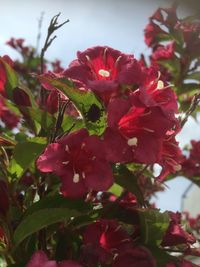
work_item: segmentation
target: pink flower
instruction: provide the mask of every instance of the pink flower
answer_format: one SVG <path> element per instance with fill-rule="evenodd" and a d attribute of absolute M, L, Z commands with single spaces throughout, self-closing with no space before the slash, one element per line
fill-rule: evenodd
<path fill-rule="evenodd" d="M 56 262 L 57 261 L 48 260 L 48 258 L 44 252 L 42 251 L 38 251 L 34 253 L 26 267 L 58 267 L 58 266 Z"/>
<path fill-rule="evenodd" d="M 78 52 L 77 55 L 78 59 L 74 61 L 70 64 L 69 68 L 64 71 L 63 75 L 70 78 L 78 80 L 84 83 L 87 88 L 89 88 L 97 94 L 104 102 L 106 104 L 109 102 L 110 98 L 120 94 L 120 86 L 124 84 L 126 85 L 132 83 L 138 84 L 142 79 L 142 73 L 141 68 L 138 62 L 131 55 L 124 54 L 119 51 L 106 46 L 104 47 L 99 46 L 90 48 L 83 52 Z"/>
<path fill-rule="evenodd" d="M 103 142 L 96 136 L 89 136 L 86 129 L 82 129 L 58 140 L 56 143 L 49 144 L 44 152 L 37 161 L 37 168 L 43 172 L 52 172 L 59 176 L 60 176 L 62 184 L 61 191 L 65 196 L 78 197 L 83 195 L 91 190 L 101 191 L 106 190 L 113 184 L 113 177 L 111 168 L 109 164 L 105 159 L 105 155 Z"/>
<path fill-rule="evenodd" d="M 111 220 L 100 220 L 92 224 L 87 227 L 83 235 L 83 255 L 86 260 L 86 263 L 98 262 L 105 263 L 111 261 L 114 255 L 122 250 L 127 249 L 131 246 L 132 242 L 127 232 L 119 225 L 117 221 Z"/>
<path fill-rule="evenodd" d="M 3 97 L 0 96 L 0 120 L 2 120 L 9 129 L 12 129 L 17 126 L 18 122 L 19 122 L 19 118 L 12 112 L 10 111 L 6 105 L 4 100 Z"/>
<path fill-rule="evenodd" d="M 152 21 L 150 21 L 148 25 L 147 23 L 145 30 L 144 29 L 145 35 L 145 42 L 149 47 L 156 44 L 157 42 L 156 38 L 158 34 L 165 33 L 159 26 Z"/>
<path fill-rule="evenodd" d="M 27 265 L 25 266 L 28 267 L 84 267 L 77 262 L 70 260 L 63 261 L 58 263 L 57 262 L 53 260 L 49 260 L 45 253 L 42 251 L 37 251 L 32 255 L 31 259 Z"/>
<path fill-rule="evenodd" d="M 177 111 L 177 104 L 176 97 L 170 88 L 167 88 L 162 81 L 146 79 L 143 86 L 123 98 L 116 98 L 111 100 L 108 106 L 108 128 L 104 135 L 104 142 L 106 143 L 108 160 L 115 162 L 130 162 L 134 161 L 142 163 L 150 164 L 158 162 L 161 151 L 163 141 L 167 132 L 175 126 L 177 122 L 175 115 Z"/>
<path fill-rule="evenodd" d="M 158 60 L 162 60 L 171 59 L 173 58 L 175 54 L 174 55 L 175 49 L 175 42 L 172 42 L 167 45 L 165 47 L 164 45 L 160 45 L 156 46 L 156 47 L 153 52 L 151 56 L 151 60 L 157 62 Z"/>

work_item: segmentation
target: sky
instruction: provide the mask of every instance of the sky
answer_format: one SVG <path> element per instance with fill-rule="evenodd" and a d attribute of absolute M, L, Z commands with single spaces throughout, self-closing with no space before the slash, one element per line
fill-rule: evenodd
<path fill-rule="evenodd" d="M 82 51 L 89 47 L 97 45 L 107 45 L 126 53 L 133 53 L 137 59 L 141 53 L 148 54 L 148 50 L 144 42 L 143 30 L 148 22 L 148 18 L 156 9 L 162 3 L 169 5 L 169 1 L 149 0 L 75 0 L 59 0 L 55 1 L 45 0 L 5 0 L 0 0 L 1 11 L 0 22 L 0 55 L 9 54 L 13 59 L 19 56 L 4 43 L 12 37 L 25 39 L 27 44 L 36 45 L 38 30 L 38 21 L 43 11 L 44 13 L 42 28 L 42 35 L 40 44 L 40 48 L 43 45 L 50 19 L 61 11 L 60 22 L 70 19 L 70 22 L 56 32 L 57 38 L 48 50 L 46 55 L 49 60 L 61 59 L 65 68 L 76 56 L 76 51 Z M 167 183 L 166 192 L 157 194 L 156 205 L 163 210 L 170 210 L 175 211 L 181 209 L 181 197 L 183 193 L 189 185 L 190 181 L 180 177 Z M 183 132 L 179 135 L 179 140 L 182 147 L 192 138 L 198 140 L 200 127 L 192 118 L 185 126 Z"/>

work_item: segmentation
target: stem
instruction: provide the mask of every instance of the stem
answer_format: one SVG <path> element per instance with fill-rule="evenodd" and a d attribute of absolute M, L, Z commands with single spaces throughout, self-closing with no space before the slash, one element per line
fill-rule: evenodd
<path fill-rule="evenodd" d="M 60 28 L 65 24 L 69 22 L 69 20 L 67 20 L 60 24 L 58 24 L 58 19 L 61 13 L 60 13 L 56 15 L 51 19 L 50 24 L 48 28 L 47 34 L 44 45 L 41 51 L 40 57 L 40 61 L 41 73 L 42 75 L 44 72 L 44 68 L 45 66 L 44 61 L 44 57 L 47 50 L 54 40 L 55 40 L 56 36 L 55 34 L 52 38 L 52 35 L 56 30 Z M 41 105 L 43 106 L 45 103 L 46 94 L 46 90 L 42 87 L 41 88 L 40 94 L 41 98 Z"/>
<path fill-rule="evenodd" d="M 186 111 L 184 119 L 181 121 L 181 128 L 184 126 L 188 119 L 190 115 L 194 112 L 198 105 L 200 101 L 200 93 L 196 93 L 198 94 L 195 94 L 191 102 L 191 104 L 188 110 Z"/>

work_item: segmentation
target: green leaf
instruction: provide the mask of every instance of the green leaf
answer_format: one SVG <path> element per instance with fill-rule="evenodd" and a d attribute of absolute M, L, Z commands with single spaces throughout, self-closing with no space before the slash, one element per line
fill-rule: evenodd
<path fill-rule="evenodd" d="M 171 60 L 159 60 L 158 63 L 163 66 L 167 69 L 168 69 L 172 76 L 176 79 L 179 77 L 180 73 L 181 66 L 180 65 L 180 61 L 178 59 L 175 59 Z"/>
<path fill-rule="evenodd" d="M 115 182 L 122 187 L 123 187 L 128 190 L 128 191 L 133 193 L 136 197 L 139 204 L 143 206 L 145 205 L 145 201 L 142 193 L 139 186 L 137 181 L 137 177 L 130 171 L 126 168 L 126 166 L 121 165 L 117 167 L 114 173 L 115 178 Z"/>
<path fill-rule="evenodd" d="M 26 211 L 24 216 L 28 216 L 42 209 L 53 208 L 67 208 L 76 210 L 83 213 L 91 210 L 91 205 L 83 201 L 85 200 L 81 199 L 71 199 L 65 198 L 61 195 L 59 194 L 57 194 L 52 196 L 50 195 L 45 197 L 39 201 L 35 203 Z"/>
<path fill-rule="evenodd" d="M 148 245 L 155 245 L 159 246 L 162 241 L 164 235 L 169 225 L 169 221 L 170 221 L 168 212 L 163 213 L 158 210 L 154 209 L 147 209 L 145 210 L 141 210 L 139 213 L 140 220 L 142 232 L 142 237 L 144 244 Z"/>
<path fill-rule="evenodd" d="M 180 94 L 191 93 L 195 91 L 200 89 L 200 84 L 196 83 L 185 83 L 181 85 L 180 85 L 177 90 L 177 93 Z"/>
<path fill-rule="evenodd" d="M 155 246 L 148 246 L 148 248 L 151 252 L 156 261 L 157 267 L 161 267 L 165 266 L 169 263 L 177 262 L 178 261 L 177 257 L 175 257 L 171 255 L 159 248 Z"/>
<path fill-rule="evenodd" d="M 81 113 L 84 119 L 85 124 L 90 134 L 102 135 L 105 130 L 106 126 L 106 115 L 105 110 L 102 104 L 95 95 L 92 91 L 88 91 L 80 90 L 79 89 L 75 87 L 74 83 L 70 80 L 62 78 L 58 79 L 49 78 L 45 77 L 40 77 L 41 81 L 47 83 L 56 88 L 65 94 L 75 105 Z M 92 105 L 96 105 L 98 108 L 100 112 L 100 118 L 97 120 L 93 122 L 87 118 L 87 114 L 90 109 Z"/>
<path fill-rule="evenodd" d="M 47 209 L 43 209 L 35 212 L 28 216 L 24 218 L 15 231 L 14 236 L 14 242 L 16 246 L 20 243 L 27 237 L 36 232 L 50 225 L 63 221 L 68 220 L 72 217 L 75 217 L 81 214 L 81 213 L 75 210 L 72 210 L 68 208 L 49 208 Z"/>
<path fill-rule="evenodd" d="M 18 82 L 18 78 L 16 73 L 12 67 L 6 62 L 1 58 L 0 57 L 0 62 L 2 62 L 4 66 L 6 73 L 6 81 L 5 88 L 8 98 L 12 100 L 12 96 L 13 90 L 16 86 L 17 88 Z"/>
<path fill-rule="evenodd" d="M 38 134 L 41 128 L 47 130 L 45 131 L 49 131 L 52 128 L 55 123 L 55 118 L 49 113 L 38 108 L 26 107 L 23 108 L 23 109 L 30 118 L 31 119 L 36 123 L 35 128 L 36 126 L 36 133 Z"/>
<path fill-rule="evenodd" d="M 62 128 L 63 132 L 67 132 L 72 129 L 72 131 L 75 131 L 80 129 L 84 127 L 85 125 L 84 126 L 84 121 L 82 119 L 78 119 L 70 116 L 68 115 L 64 115 L 63 121 L 62 124 Z"/>
<path fill-rule="evenodd" d="M 36 137 L 32 138 L 30 138 L 23 142 L 19 143 L 15 146 L 12 159 L 9 166 L 9 170 L 10 178 L 13 179 L 17 179 L 21 177 L 26 170 L 30 167 L 32 163 L 34 163 L 37 158 L 42 152 L 46 146 L 47 142 L 46 138 Z"/>
<path fill-rule="evenodd" d="M 114 183 L 110 189 L 109 190 L 110 193 L 114 194 L 114 195 L 119 197 L 121 194 L 123 190 L 123 188 L 119 185 L 115 183 Z"/>

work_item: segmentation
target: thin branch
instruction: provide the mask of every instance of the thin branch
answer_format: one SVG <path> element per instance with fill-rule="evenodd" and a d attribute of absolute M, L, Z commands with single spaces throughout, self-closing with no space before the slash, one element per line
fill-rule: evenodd
<path fill-rule="evenodd" d="M 186 111 L 184 119 L 181 122 L 181 129 L 184 126 L 187 121 L 189 117 L 195 110 L 200 102 L 200 93 L 197 93 L 197 95 L 196 93 L 192 99 L 191 104 L 188 110 Z"/>
<path fill-rule="evenodd" d="M 55 40 L 56 36 L 55 34 L 52 38 L 52 35 L 56 30 L 60 28 L 65 24 L 69 22 L 69 20 L 67 20 L 60 24 L 58 24 L 58 19 L 61 13 L 59 13 L 53 17 L 50 22 L 50 24 L 48 28 L 47 36 L 43 47 L 41 51 L 40 60 L 41 58 L 41 73 L 45 72 L 44 71 L 44 57 L 45 53 L 50 45 L 52 44 L 53 40 Z"/>
<path fill-rule="evenodd" d="M 58 24 L 58 19 L 61 13 L 60 13 L 56 15 L 51 19 L 50 24 L 48 28 L 47 34 L 44 45 L 41 51 L 40 58 L 40 62 L 41 74 L 45 73 L 44 72 L 44 66 L 45 68 L 44 60 L 45 54 L 47 50 L 54 40 L 55 40 L 56 36 L 55 34 L 52 38 L 52 35 L 53 33 L 60 28 L 65 24 L 69 22 L 69 20 L 67 20 L 60 24 Z M 41 87 L 40 95 L 41 97 L 41 105 L 44 106 L 46 94 L 46 90 L 43 90 L 45 89 Z"/>

